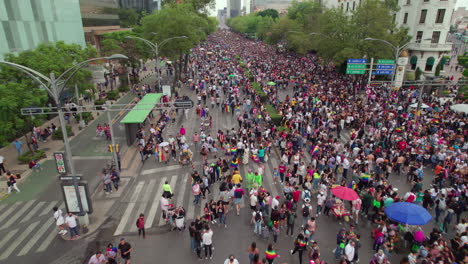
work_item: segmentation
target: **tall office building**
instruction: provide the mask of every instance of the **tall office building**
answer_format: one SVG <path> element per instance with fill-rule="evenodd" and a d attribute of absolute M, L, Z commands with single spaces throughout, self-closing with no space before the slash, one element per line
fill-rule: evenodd
<path fill-rule="evenodd" d="M 83 26 L 87 27 L 104 26 L 117 26 L 120 24 L 119 20 L 118 11 L 119 7 L 116 0 L 79 0 L 80 4 L 81 14 L 83 22 Z"/>
<path fill-rule="evenodd" d="M 119 6 L 122 8 L 130 8 L 135 10 L 139 12 L 142 11 L 146 11 L 147 13 L 151 13 L 156 9 L 158 9 L 158 4 L 162 1 L 148 0 L 118 0 Z"/>
<path fill-rule="evenodd" d="M 227 6 L 227 17 L 235 17 L 241 15 L 241 0 L 227 0 L 228 5 Z"/>
<path fill-rule="evenodd" d="M 0 60 L 7 53 L 11 52 L 15 53 L 34 48 L 41 43 L 60 41 L 77 44 L 85 46 L 82 20 L 80 12 L 79 0 L 55 0 L 39 1 L 33 0 L 29 1 L 23 0 L 0 0 L 0 44 Z"/>

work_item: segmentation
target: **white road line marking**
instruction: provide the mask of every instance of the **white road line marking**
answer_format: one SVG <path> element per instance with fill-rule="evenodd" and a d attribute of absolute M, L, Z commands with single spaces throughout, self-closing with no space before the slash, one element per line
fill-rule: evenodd
<path fill-rule="evenodd" d="M 139 214 L 145 212 L 145 209 L 148 203 L 149 197 L 151 193 L 154 188 L 156 183 L 156 179 L 151 179 L 149 184 L 147 186 L 145 192 L 144 190 L 144 195 L 141 202 L 137 212 L 137 216 L 134 217 L 139 217 Z M 130 230 L 130 232 L 134 232 L 138 230 L 137 229 L 136 224 L 135 225 L 131 225 Z"/>
<path fill-rule="evenodd" d="M 28 235 L 32 232 L 39 223 L 39 221 L 38 221 L 28 225 L 28 226 L 20 236 L 15 238 L 14 242 L 5 250 L 3 252 L 0 256 L 0 260 L 3 260 L 9 257 L 14 250 L 22 243 L 24 239 L 26 239 Z"/>
<path fill-rule="evenodd" d="M 51 231 L 47 237 L 43 240 L 41 240 L 41 242 L 40 246 L 36 251 L 36 253 L 45 251 L 50 245 L 54 239 L 55 238 L 58 236 L 58 233 L 53 230 Z"/>
<path fill-rule="evenodd" d="M 53 207 L 57 205 L 57 207 L 63 211 L 66 211 L 66 208 L 64 208 L 65 203 L 62 200 L 62 203 L 58 204 L 61 201 L 54 201 L 50 202 L 49 206 L 46 206 L 39 216 L 42 216 L 48 213 L 51 213 L 49 214 L 53 215 Z"/>
<path fill-rule="evenodd" d="M 114 234 L 114 236 L 120 235 L 124 229 L 135 206 L 136 202 L 137 199 L 140 194 L 141 190 L 142 189 L 145 182 L 146 181 L 139 181 L 131 197 L 129 204 L 128 204 L 123 216 L 122 217 L 120 222 Z"/>
<path fill-rule="evenodd" d="M 5 212 L 4 210 L 4 212 L 0 217 L 0 223 L 8 217 L 12 212 L 16 210 L 17 207 L 23 204 L 23 202 L 17 202 L 12 204 L 11 205 Z"/>
<path fill-rule="evenodd" d="M 18 220 L 18 218 L 22 216 L 36 201 L 37 200 L 32 200 L 30 201 L 29 201 L 17 211 L 15 213 L 12 217 L 9 218 L 7 222 L 0 226 L 0 230 L 3 229 L 5 229 L 9 227 Z"/>
<path fill-rule="evenodd" d="M 22 256 L 27 254 L 35 244 L 43 235 L 48 229 L 52 228 L 53 229 L 49 231 L 52 233 L 55 233 L 55 222 L 51 217 L 50 219 L 46 221 L 38 231 L 29 241 L 26 245 L 24 245 L 22 249 L 19 253 L 18 256 Z"/>
<path fill-rule="evenodd" d="M 3 211 L 3 210 L 7 205 L 5 202 L 4 204 L 0 204 L 0 212 Z"/>
<path fill-rule="evenodd" d="M 0 242 L 0 249 L 4 249 L 3 248 L 9 241 L 19 230 L 20 229 L 17 229 L 10 231 L 5 235 L 7 236 L 4 236 Z"/>
<path fill-rule="evenodd" d="M 27 215 L 19 222 L 22 223 L 23 223 L 31 219 L 46 203 L 45 201 L 41 201 L 36 205 L 35 205 L 33 209 L 29 211 Z"/>
<path fill-rule="evenodd" d="M 186 173 L 184 176 L 184 177 L 181 182 L 181 187 L 178 191 L 177 189 L 177 196 L 176 200 L 177 206 L 183 206 L 183 203 L 185 191 L 187 184 L 187 182 L 190 177 L 189 173 Z"/>
<path fill-rule="evenodd" d="M 160 208 L 159 200 L 162 195 L 163 192 L 162 187 L 167 178 L 168 177 L 162 177 L 159 186 L 157 190 L 152 203 L 151 202 L 151 207 L 145 222 L 145 228 L 147 229 L 151 228 L 152 225 L 154 221 L 156 214 L 158 208 Z"/>
<path fill-rule="evenodd" d="M 173 175 L 175 176 L 172 176 L 169 185 L 170 183 L 171 189 L 171 190 L 175 190 L 175 186 L 177 181 L 178 175 Z M 158 225 L 160 226 L 164 225 L 165 222 L 163 218 L 161 217 L 160 217 Z M 159 200 L 161 195 L 160 195 L 158 200 L 158 204 L 159 204 Z M 161 188 L 162 190 L 162 185 Z M 173 203 L 172 201 L 171 203 Z"/>

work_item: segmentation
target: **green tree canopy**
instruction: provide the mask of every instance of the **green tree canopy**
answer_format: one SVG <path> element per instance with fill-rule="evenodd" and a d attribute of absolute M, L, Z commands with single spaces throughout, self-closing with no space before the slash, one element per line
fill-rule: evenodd
<path fill-rule="evenodd" d="M 125 28 L 132 27 L 133 27 L 139 24 L 140 16 L 135 10 L 131 9 L 119 9 L 118 13 L 120 24 L 120 26 Z"/>
<path fill-rule="evenodd" d="M 278 18 L 279 16 L 279 14 L 277 10 L 275 9 L 266 9 L 262 11 L 256 13 L 256 15 L 264 17 L 270 17 L 274 19 Z"/>
<path fill-rule="evenodd" d="M 104 34 L 102 43 L 101 52 L 104 56 L 109 56 L 116 53 L 125 54 L 129 58 L 128 63 L 133 67 L 138 67 L 140 59 L 147 59 L 155 55 L 151 53 L 151 49 L 143 42 L 139 40 L 133 39 L 127 39 L 127 37 L 142 37 L 142 35 L 132 31 L 128 30 L 129 31 L 120 31 L 108 33 Z"/>

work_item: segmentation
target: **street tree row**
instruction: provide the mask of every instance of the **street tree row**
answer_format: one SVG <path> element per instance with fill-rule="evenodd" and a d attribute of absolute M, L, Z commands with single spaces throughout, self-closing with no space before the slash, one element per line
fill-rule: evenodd
<path fill-rule="evenodd" d="M 406 28 L 398 28 L 393 21 L 393 15 L 398 9 L 395 1 L 363 0 L 352 13 L 346 13 L 342 8 L 326 8 L 317 1 L 293 2 L 289 8 L 287 14 L 277 17 L 261 15 L 257 13 L 229 19 L 227 23 L 234 31 L 256 37 L 272 45 L 282 44 L 289 50 L 302 54 L 315 51 L 327 62 L 332 62 L 339 66 L 349 58 L 360 58 L 364 56 L 385 59 L 394 59 L 394 52 L 382 43 L 363 40 L 367 38 L 385 39 L 396 46 L 408 42 L 410 37 Z"/>

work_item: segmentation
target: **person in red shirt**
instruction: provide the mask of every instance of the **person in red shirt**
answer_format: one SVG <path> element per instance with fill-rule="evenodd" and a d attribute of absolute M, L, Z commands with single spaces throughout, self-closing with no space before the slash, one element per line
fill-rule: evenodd
<path fill-rule="evenodd" d="M 296 186 L 295 189 L 292 194 L 293 200 L 295 205 L 297 205 L 298 202 L 301 196 L 301 191 L 300 191 L 298 186 Z"/>
<path fill-rule="evenodd" d="M 184 127 L 182 126 L 184 125 L 182 125 L 179 131 L 179 132 L 181 135 L 185 135 L 186 133 L 186 131 Z"/>
<path fill-rule="evenodd" d="M 136 222 L 136 225 L 138 229 L 138 236 L 143 235 L 143 238 L 145 238 L 145 223 L 144 214 L 140 214 L 140 215 Z"/>
<path fill-rule="evenodd" d="M 281 183 L 285 182 L 284 181 L 284 176 L 287 169 L 287 165 L 286 167 L 285 164 L 282 162 L 279 166 L 278 168 L 280 176 Z"/>

